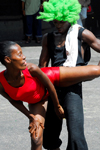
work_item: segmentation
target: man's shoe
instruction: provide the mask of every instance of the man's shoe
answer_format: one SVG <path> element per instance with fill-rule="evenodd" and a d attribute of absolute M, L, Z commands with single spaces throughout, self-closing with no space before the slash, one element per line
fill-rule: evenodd
<path fill-rule="evenodd" d="M 28 39 L 24 42 L 27 44 L 31 43 L 31 38 L 29 37 L 26 38 Z"/>

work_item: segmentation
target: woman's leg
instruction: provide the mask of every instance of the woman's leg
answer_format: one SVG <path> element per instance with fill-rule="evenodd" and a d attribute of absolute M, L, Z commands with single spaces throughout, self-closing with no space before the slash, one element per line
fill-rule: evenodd
<path fill-rule="evenodd" d="M 39 119 L 43 126 L 45 122 L 45 116 L 47 109 L 47 103 L 48 103 L 46 99 L 46 101 L 42 101 L 38 103 L 34 104 L 29 104 L 29 109 L 32 114 Z M 31 135 L 31 150 L 42 150 L 43 138 L 43 129 L 40 125 L 38 129 L 38 138 L 34 138 L 34 135 Z"/>
<path fill-rule="evenodd" d="M 60 67 L 60 86 L 62 87 L 66 86 L 64 87 L 68 86 L 78 83 L 78 82 L 91 80 L 95 78 L 100 76 L 100 67 L 99 65 L 95 66 L 97 65 L 89 65 L 87 66 L 79 66 L 70 68 L 68 67 Z"/>

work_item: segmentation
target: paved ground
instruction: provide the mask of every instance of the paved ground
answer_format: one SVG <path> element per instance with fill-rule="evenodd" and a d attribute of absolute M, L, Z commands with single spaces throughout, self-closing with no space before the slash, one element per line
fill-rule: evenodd
<path fill-rule="evenodd" d="M 0 150 L 30 150 L 30 138 L 27 127 L 28 127 L 28 119 L 10 104 L 9 103 L 6 99 L 0 96 Z M 88 144 L 89 150 L 100 150 L 100 98 L 99 94 L 100 86 L 100 78 L 95 79 L 95 80 L 83 83 L 83 102 L 84 112 L 85 134 Z M 24 53 L 27 57 L 27 61 L 30 62 L 34 62 L 32 63 L 38 64 L 38 60 L 41 49 L 41 47 L 37 45 L 33 47 L 22 47 Z M 61 138 L 63 141 L 63 143 L 61 147 L 61 150 L 65 150 L 66 149 L 67 141 L 67 134 L 66 127 L 65 129 L 66 123 L 64 119 L 62 134 L 61 133 Z M 97 52 L 92 52 L 92 58 L 90 63 L 93 64 L 97 64 L 99 60 L 100 56 L 100 54 L 95 53 Z M 0 71 L 4 69 L 4 68 L 1 64 L 0 67 Z M 27 106 L 26 102 L 25 105 Z"/>

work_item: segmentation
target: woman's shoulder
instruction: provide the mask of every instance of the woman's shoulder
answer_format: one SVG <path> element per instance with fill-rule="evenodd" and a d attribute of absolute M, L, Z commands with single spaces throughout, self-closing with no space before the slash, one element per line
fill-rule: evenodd
<path fill-rule="evenodd" d="M 31 70 L 34 70 L 38 68 L 38 66 L 32 63 L 27 63 L 27 69 L 29 70 L 33 69 Z"/>
<path fill-rule="evenodd" d="M 31 75 L 33 76 L 33 72 L 34 73 L 38 72 L 39 67 L 36 65 L 32 63 L 27 63 L 27 68 Z"/>

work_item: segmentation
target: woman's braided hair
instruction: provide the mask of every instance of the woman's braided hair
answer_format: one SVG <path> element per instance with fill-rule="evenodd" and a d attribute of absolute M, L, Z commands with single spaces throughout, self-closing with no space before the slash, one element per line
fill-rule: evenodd
<path fill-rule="evenodd" d="M 45 11 L 41 12 L 40 11 L 40 16 L 37 17 L 37 19 L 43 19 L 43 20 L 48 22 L 53 20 L 64 21 L 68 21 L 68 22 L 72 24 L 70 25 L 76 24 L 78 19 L 79 19 L 79 14 L 81 10 L 81 6 L 78 1 L 79 0 L 49 0 L 48 2 L 44 2 L 43 5 L 43 10 Z"/>

